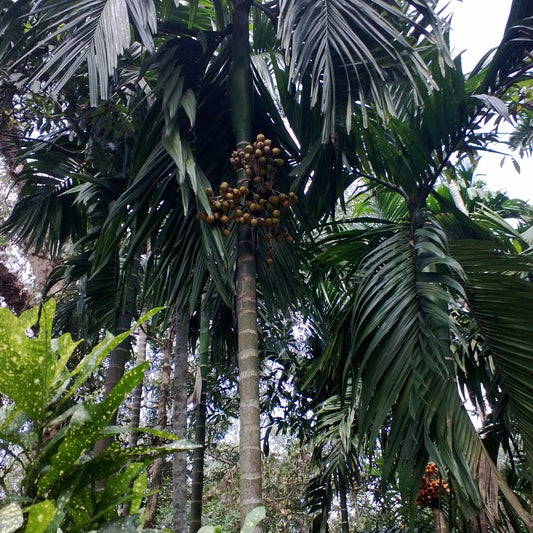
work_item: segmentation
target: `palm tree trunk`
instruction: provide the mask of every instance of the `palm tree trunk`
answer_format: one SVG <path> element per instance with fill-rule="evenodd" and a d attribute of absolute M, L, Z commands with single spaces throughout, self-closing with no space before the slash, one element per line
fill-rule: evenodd
<path fill-rule="evenodd" d="M 255 247 L 253 228 L 240 224 L 238 228 L 237 272 L 237 311 L 239 366 L 240 422 L 240 507 L 241 525 L 249 511 L 262 504 L 262 480 L 261 463 L 258 348 Z M 249 31 L 249 12 L 252 0 L 237 0 L 235 4 L 232 35 L 232 65 L 230 79 L 230 91 L 232 124 L 238 147 L 244 148 L 252 139 L 252 80 L 250 66 Z M 243 169 L 237 170 L 238 186 L 248 184 L 248 178 Z"/>
<path fill-rule="evenodd" d="M 119 335 L 129 330 L 131 326 L 132 317 L 135 316 L 136 303 L 138 288 L 138 274 L 140 266 L 140 253 L 135 258 L 132 267 L 131 277 L 129 281 L 129 286 L 125 305 L 122 309 L 118 311 L 114 329 L 114 334 Z M 130 355 L 130 340 L 125 338 L 109 355 L 109 364 L 106 372 L 104 388 L 104 397 L 106 397 L 120 380 L 124 374 L 126 363 Z M 96 456 L 111 444 L 112 438 L 107 438 L 96 441 L 94 451 Z M 115 412 L 110 423 L 115 424 L 117 414 Z"/>
<path fill-rule="evenodd" d="M 472 519 L 470 526 L 472 533 L 488 533 L 489 529 L 489 525 L 492 526 L 498 521 L 499 495 L 498 484 L 490 464 L 490 457 L 484 449 L 475 466 L 475 476 L 477 480 L 482 500 L 484 504 L 482 508 Z"/>
<path fill-rule="evenodd" d="M 126 339 L 117 346 L 109 355 L 109 363 L 106 374 L 104 389 L 104 396 L 107 396 L 123 376 L 125 369 L 125 365 L 130 356 L 130 340 Z M 119 335 L 128 330 L 131 326 L 131 322 L 132 314 L 125 310 L 118 313 L 114 334 Z"/>
<path fill-rule="evenodd" d="M 140 266 L 140 253 L 138 253 L 133 262 L 129 282 L 128 291 L 124 307 L 118 311 L 113 334 L 118 335 L 130 329 L 132 320 L 135 315 L 136 303 L 137 295 L 139 286 L 138 277 Z M 109 360 L 109 365 L 107 369 L 104 390 L 104 396 L 107 396 L 123 376 L 125 369 L 125 365 L 130 356 L 130 342 L 128 338 L 120 344 L 110 353 Z"/>
<path fill-rule="evenodd" d="M 241 225 L 239 229 L 237 273 L 238 290 L 237 303 L 239 366 L 240 420 L 240 507 L 242 524 L 247 514 L 256 507 L 262 505 L 262 483 L 260 437 L 259 375 L 256 297 L 256 282 L 255 247 L 251 228 Z"/>
<path fill-rule="evenodd" d="M 132 395 L 130 427 L 137 428 L 140 426 L 140 415 L 142 395 L 143 385 L 142 381 L 134 390 Z M 135 365 L 137 366 L 141 364 L 146 360 L 147 344 L 147 334 L 144 328 L 141 328 L 138 334 L 137 341 L 137 345 Z M 132 430 L 129 435 L 129 446 L 132 447 L 136 446 L 139 438 L 139 432 Z"/>
<path fill-rule="evenodd" d="M 346 485 L 345 480 L 341 472 L 339 472 L 339 481 L 338 488 L 340 504 L 341 520 L 341 527 L 342 533 L 349 533 L 349 519 L 347 501 L 347 489 Z"/>
<path fill-rule="evenodd" d="M 169 337 L 163 341 L 163 360 L 157 410 L 157 423 L 160 429 L 166 430 L 168 425 L 167 408 L 170 386 L 172 349 L 174 332 L 172 328 Z M 154 492 L 148 499 L 146 507 L 145 527 L 149 528 L 153 527 L 157 508 L 159 492 Z M 151 471 L 151 490 L 159 491 L 161 485 L 163 465 L 163 459 L 159 458 L 152 464 Z"/>
<path fill-rule="evenodd" d="M 107 397 L 113 388 L 119 381 L 124 374 L 125 366 L 130 354 L 130 340 L 127 338 L 118 345 L 109 355 L 109 365 L 106 372 L 104 388 L 104 397 Z M 120 312 L 116 320 L 115 335 L 118 335 L 128 330 L 131 325 L 131 315 L 124 312 Z M 112 437 L 96 440 L 94 448 L 94 456 L 98 455 L 110 446 L 113 440 Z M 96 480 L 96 489 L 103 489 L 106 483 L 106 479 Z M 110 420 L 110 424 L 115 424 L 117 419 L 117 412 L 115 412 Z"/>
<path fill-rule="evenodd" d="M 177 311 L 174 318 L 175 326 L 175 339 L 173 393 L 172 425 L 175 436 L 186 438 L 187 430 L 187 384 L 188 362 L 188 321 L 184 318 L 183 311 Z M 172 492 L 173 514 L 173 533 L 187 533 L 187 452 L 177 452 L 172 455 Z"/>
<path fill-rule="evenodd" d="M 446 533 L 447 531 L 446 522 L 444 514 L 439 504 L 435 504 L 437 505 L 432 506 L 432 510 L 434 522 L 435 533 Z"/>
<path fill-rule="evenodd" d="M 202 309 L 200 332 L 199 353 L 199 364 L 201 380 L 200 402 L 195 406 L 195 443 L 201 446 L 193 451 L 192 468 L 191 501 L 191 514 L 190 533 L 195 533 L 201 528 L 202 510 L 202 504 L 204 477 L 204 464 L 206 425 L 206 398 L 207 400 L 206 388 L 208 368 L 209 348 L 210 339 L 209 336 L 209 321 L 205 309 Z"/>

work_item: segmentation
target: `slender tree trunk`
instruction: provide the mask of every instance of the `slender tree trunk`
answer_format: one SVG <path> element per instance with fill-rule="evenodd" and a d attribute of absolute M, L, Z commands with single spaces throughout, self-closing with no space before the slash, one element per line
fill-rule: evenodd
<path fill-rule="evenodd" d="M 132 395 L 131 410 L 131 415 L 130 426 L 137 429 L 140 425 L 140 417 L 142 394 L 144 379 L 134 390 Z M 141 328 L 138 333 L 136 349 L 136 356 L 135 365 L 137 366 L 141 364 L 146 360 L 147 344 L 147 334 L 144 328 Z M 136 446 L 139 438 L 139 432 L 132 430 L 129 435 L 129 446 L 132 447 Z"/>
<path fill-rule="evenodd" d="M 133 263 L 126 302 L 123 308 L 118 311 L 113 334 L 118 335 L 130 329 L 132 320 L 135 315 L 137 294 L 139 286 L 138 281 L 138 276 L 140 265 L 140 254 L 138 254 Z M 104 396 L 107 396 L 123 376 L 125 369 L 125 365 L 130 356 L 130 342 L 128 338 L 113 350 L 109 356 L 109 364 L 107 369 L 104 390 Z"/>
<path fill-rule="evenodd" d="M 104 397 L 106 397 L 124 374 L 125 365 L 130 353 L 130 339 L 125 339 L 109 354 L 109 365 L 106 373 L 106 377 L 104 387 Z M 131 321 L 131 315 L 124 312 L 120 312 L 116 321 L 115 335 L 118 335 L 130 329 Z M 111 436 L 96 441 L 94 448 L 94 456 L 98 455 L 111 445 L 113 440 Z M 104 488 L 106 484 L 106 479 L 96 480 L 96 487 L 99 491 Z M 117 419 L 117 413 L 115 412 L 110 420 L 110 424 L 115 424 Z"/>
<path fill-rule="evenodd" d="M 240 415 L 240 495 L 241 525 L 249 512 L 262 504 L 262 484 L 260 434 L 259 377 L 258 362 L 258 335 L 257 330 L 255 248 L 252 229 L 240 224 L 239 231 L 237 273 L 238 279 L 237 308 L 238 328 Z"/>
<path fill-rule="evenodd" d="M 108 395 L 124 374 L 125 365 L 130 355 L 130 339 L 125 339 L 109 354 L 109 365 L 106 374 L 104 389 L 104 398 Z M 115 335 L 118 335 L 128 330 L 131 325 L 131 315 L 120 312 L 116 321 Z M 96 456 L 112 444 L 112 437 L 107 438 L 96 441 L 94 451 Z M 103 488 L 105 485 L 105 480 L 100 480 L 97 484 L 97 488 Z M 116 411 L 109 424 L 116 424 L 117 416 Z"/>
<path fill-rule="evenodd" d="M 340 504 L 341 520 L 341 527 L 342 533 L 349 533 L 349 518 L 347 502 L 347 490 L 345 481 L 341 473 L 339 471 L 339 482 L 338 487 Z"/>
<path fill-rule="evenodd" d="M 438 504 L 435 504 L 432 508 L 434 523 L 435 533 L 446 533 L 447 531 L 446 522 L 444 514 L 442 510 Z"/>
<path fill-rule="evenodd" d="M 490 464 L 490 460 L 489 456 L 486 452 L 482 452 L 475 467 L 475 476 L 477 480 L 483 504 L 482 508 L 473 518 L 470 525 L 471 529 L 471 533 L 488 533 L 490 526 L 496 526 L 498 521 L 499 493 L 498 485 Z"/>
<path fill-rule="evenodd" d="M 258 346 L 256 289 L 256 273 L 254 232 L 251 227 L 239 224 L 238 229 L 237 290 L 237 310 L 239 365 L 240 423 L 240 512 L 242 525 L 247 514 L 256 507 L 262 505 L 262 484 L 260 434 Z M 235 5 L 233 23 L 232 56 L 232 66 L 230 78 L 230 90 L 232 123 L 238 147 L 244 148 L 252 139 L 252 82 L 250 66 L 249 27 L 249 15 L 251 0 L 236 0 Z M 237 171 L 238 185 L 247 185 L 248 178 L 242 168 Z"/>
<path fill-rule="evenodd" d="M 170 386 L 172 349 L 174 333 L 172 327 L 169 336 L 163 343 L 163 361 L 157 409 L 157 424 L 161 430 L 166 430 L 168 425 L 167 408 Z M 157 492 L 149 496 L 146 507 L 145 527 L 149 528 L 153 527 L 158 504 L 159 492 Z M 151 465 L 151 490 L 159 491 L 161 484 L 163 465 L 163 459 L 159 458 Z"/>
<path fill-rule="evenodd" d="M 137 278 L 140 266 L 140 253 L 135 259 L 133 264 L 125 306 L 117 312 L 117 317 L 115 323 L 114 334 L 119 335 L 129 330 L 131 326 L 132 318 L 135 314 L 136 302 L 138 287 L 138 280 Z M 124 374 L 125 369 L 125 365 L 130 355 L 130 340 L 125 338 L 109 355 L 109 364 L 106 372 L 104 388 L 104 397 L 106 397 L 120 380 Z M 112 443 L 112 438 L 107 438 L 96 441 L 94 451 L 96 456 Z M 102 488 L 105 484 L 105 479 L 98 483 L 98 488 Z M 112 424 L 116 422 L 117 413 L 115 413 L 110 422 Z"/>
<path fill-rule="evenodd" d="M 172 424 L 174 434 L 186 439 L 187 429 L 187 383 L 188 361 L 188 322 L 180 310 L 175 314 L 175 337 L 173 395 Z M 187 533 L 187 452 L 177 452 L 172 455 L 172 492 L 173 514 L 173 527 L 174 533 Z"/>
<path fill-rule="evenodd" d="M 125 369 L 125 365 L 130 356 L 130 340 L 127 339 L 122 342 L 110 353 L 104 388 L 104 396 L 107 396 L 123 376 Z M 118 315 L 114 332 L 115 335 L 119 335 L 130 329 L 131 325 L 132 315 L 122 310 Z"/>
<path fill-rule="evenodd" d="M 204 457 L 205 453 L 206 419 L 206 407 L 207 399 L 206 388 L 208 368 L 210 336 L 209 335 L 209 321 L 205 309 L 202 309 L 200 331 L 199 354 L 199 365 L 201 381 L 201 385 L 200 400 L 195 407 L 195 444 L 202 446 L 193 450 L 192 469 L 191 500 L 191 516 L 190 533 L 195 533 L 200 529 L 202 520 L 202 503 L 204 479 Z"/>

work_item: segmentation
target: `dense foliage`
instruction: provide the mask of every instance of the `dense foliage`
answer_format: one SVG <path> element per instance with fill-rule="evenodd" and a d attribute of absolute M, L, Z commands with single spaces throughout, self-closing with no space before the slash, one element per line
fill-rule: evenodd
<path fill-rule="evenodd" d="M 486 125 L 506 120 L 517 126 L 510 142 L 522 155 L 530 152 L 533 9 L 530 0 L 514 0 L 502 44 L 467 75 L 447 49 L 448 29 L 433 0 L 225 0 L 178 2 L 172 0 L 6 1 L 0 3 L 0 150 L 19 199 L 1 228 L 3 236 L 50 262 L 42 309 L 6 314 L 0 383 L 5 395 L 1 442 L 10 463 L 2 490 L 20 503 L 2 506 L 0 512 L 17 511 L 16 526 L 31 532 L 40 510 L 49 518 L 42 531 L 81 531 L 106 527 L 168 525 L 178 533 L 187 531 L 187 460 L 164 439 L 188 436 L 199 444 L 191 456 L 191 533 L 207 522 L 235 530 L 253 508 L 268 510 L 262 526 L 269 531 L 317 531 L 448 524 L 460 531 L 531 531 L 533 429 L 532 214 L 530 205 L 488 192 L 475 176 L 476 158 L 499 136 Z M 134 349 L 128 335 L 144 309 L 164 307 L 144 325 Z M 434 483 L 446 490 L 421 498 L 429 462 L 439 474 Z M 128 420 L 148 427 L 125 442 L 120 436 Z M 148 485 L 160 494 L 141 499 Z M 101 474 L 108 467 L 109 482 L 102 487 Z M 104 328 L 116 336 L 102 341 Z M 85 341 L 73 344 L 68 333 Z M 134 396 L 118 409 L 135 386 Z M 233 417 L 241 423 L 235 436 Z"/>

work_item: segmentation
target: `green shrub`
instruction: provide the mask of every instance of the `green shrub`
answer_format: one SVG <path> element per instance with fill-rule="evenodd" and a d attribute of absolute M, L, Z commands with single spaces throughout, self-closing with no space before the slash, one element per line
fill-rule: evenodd
<path fill-rule="evenodd" d="M 95 457 L 93 451 L 96 441 L 127 430 L 109 425 L 114 414 L 130 392 L 141 382 L 148 363 L 140 365 L 127 372 L 106 398 L 99 402 L 83 396 L 83 386 L 111 351 L 134 330 L 115 337 L 109 335 L 73 369 L 69 370 L 68 364 L 78 343 L 68 334 L 52 339 L 52 324 L 56 304 L 52 300 L 17 317 L 5 308 L 0 308 L 0 392 L 10 399 L 0 407 L 0 452 L 3 460 L 4 472 L 11 471 L 11 488 L 7 490 L 5 473 L 3 482 L 5 494 L 0 511 L 0 532 L 5 533 L 23 531 L 27 533 L 86 532 L 114 533 L 142 531 L 142 502 L 147 493 L 146 467 L 156 458 L 172 452 L 193 448 L 195 446 L 164 432 L 145 430 L 171 441 L 163 446 L 123 448 L 117 441 Z M 129 515 L 119 517 L 119 508 L 128 502 Z M 152 310 L 139 323 L 150 318 L 157 310 Z"/>

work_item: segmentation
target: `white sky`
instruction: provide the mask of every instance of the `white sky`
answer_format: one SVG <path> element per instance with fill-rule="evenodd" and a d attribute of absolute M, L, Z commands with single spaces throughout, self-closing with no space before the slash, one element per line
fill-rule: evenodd
<path fill-rule="evenodd" d="M 489 49 L 498 45 L 501 40 L 509 12 L 512 0 L 441 0 L 439 7 L 448 4 L 446 12 L 453 13 L 451 37 L 452 52 L 454 56 L 462 52 L 463 70 L 468 73 Z M 484 155 L 478 167 L 478 176 L 486 182 L 491 190 L 506 190 L 511 197 L 524 199 L 533 203 L 533 163 L 532 159 L 518 160 L 522 173 L 517 173 L 509 156 L 501 168 L 502 155 Z"/>

